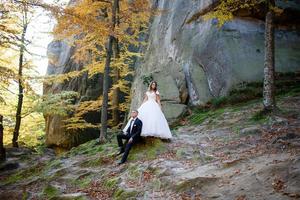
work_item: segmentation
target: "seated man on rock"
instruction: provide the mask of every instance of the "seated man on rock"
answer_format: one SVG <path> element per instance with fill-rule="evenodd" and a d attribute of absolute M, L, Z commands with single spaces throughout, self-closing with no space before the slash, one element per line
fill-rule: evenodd
<path fill-rule="evenodd" d="M 133 110 L 131 113 L 131 117 L 127 124 L 123 130 L 122 133 L 118 134 L 117 137 L 118 145 L 120 149 L 119 155 L 123 153 L 124 153 L 121 160 L 118 164 L 122 164 L 126 162 L 129 152 L 133 145 L 140 141 L 141 137 L 140 135 L 142 130 L 142 126 L 143 124 L 141 120 L 137 118 L 138 112 L 137 110 Z M 124 149 L 124 146 L 122 139 L 125 139 L 127 143 Z"/>

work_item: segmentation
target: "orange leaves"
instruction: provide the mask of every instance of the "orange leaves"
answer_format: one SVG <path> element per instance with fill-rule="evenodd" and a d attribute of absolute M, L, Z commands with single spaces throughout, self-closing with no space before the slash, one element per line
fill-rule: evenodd
<path fill-rule="evenodd" d="M 152 172 L 148 171 L 144 171 L 143 174 L 143 179 L 145 182 L 149 182 L 154 176 L 154 174 Z"/>
<path fill-rule="evenodd" d="M 113 85 L 110 89 L 109 96 L 110 111 L 116 108 L 121 111 L 127 111 L 129 104 L 129 95 L 130 91 L 128 77 L 133 73 L 129 66 L 133 64 L 136 58 L 143 56 L 139 53 L 133 52 L 133 47 L 138 47 L 146 43 L 140 41 L 140 35 L 147 31 L 147 27 L 151 13 L 150 0 L 119 1 L 117 12 L 113 8 L 113 4 L 111 0 L 81 0 L 74 3 L 63 9 L 53 9 L 53 12 L 58 22 L 54 30 L 55 38 L 70 42 L 70 46 L 74 47 L 74 53 L 71 61 L 85 65 L 82 70 L 75 72 L 71 72 L 50 78 L 53 83 L 56 77 L 60 83 L 80 76 L 84 73 L 88 73 L 89 78 L 96 74 L 103 73 L 105 65 L 107 40 L 108 36 L 114 36 L 117 46 L 114 50 L 114 54 L 109 66 L 111 73 L 109 75 L 113 80 Z M 82 114 L 90 110 L 99 109 L 102 103 L 100 104 L 83 104 L 76 109 L 77 114 L 67 121 L 68 128 L 80 128 L 91 125 L 84 122 Z M 116 91 L 126 94 L 123 102 L 113 104 L 112 100 Z M 113 14 L 117 18 L 114 21 Z"/>
<path fill-rule="evenodd" d="M 279 178 L 275 178 L 272 184 L 272 188 L 273 187 L 275 191 L 280 192 L 286 187 L 283 180 Z"/>

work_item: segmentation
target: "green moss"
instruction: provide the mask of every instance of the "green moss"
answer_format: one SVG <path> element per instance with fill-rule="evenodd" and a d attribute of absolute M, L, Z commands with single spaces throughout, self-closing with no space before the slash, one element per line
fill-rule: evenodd
<path fill-rule="evenodd" d="M 51 160 L 50 163 L 47 164 L 45 168 L 45 170 L 55 169 L 56 168 L 60 168 L 62 165 L 62 163 L 60 159 L 53 159 L 55 160 Z"/>
<path fill-rule="evenodd" d="M 4 182 L 6 184 L 11 184 L 19 181 L 25 178 L 24 177 L 21 173 L 16 173 L 18 174 L 14 174 L 8 177 Z"/>
<path fill-rule="evenodd" d="M 71 184 L 77 187 L 82 188 L 86 188 L 89 184 L 90 186 L 91 181 L 93 180 L 93 176 L 91 174 L 90 176 L 82 177 L 83 178 L 76 179 L 72 181 L 71 180 Z"/>
<path fill-rule="evenodd" d="M 76 147 L 74 147 L 68 152 L 61 156 L 69 156 L 84 155 L 88 156 L 99 155 L 106 155 L 110 154 L 117 148 L 117 144 L 115 143 L 111 143 L 99 144 L 96 140 L 92 140 L 88 142 L 87 142 Z"/>
<path fill-rule="evenodd" d="M 163 186 L 159 178 L 153 178 L 151 181 L 150 186 L 151 184 L 151 188 L 153 188 L 153 190 L 157 191 L 161 190 L 162 186 Z"/>
<path fill-rule="evenodd" d="M 128 160 L 134 160 L 132 161 L 139 160 L 146 160 L 144 159 L 150 160 L 154 159 L 160 154 L 166 151 L 166 146 L 160 139 L 152 138 L 147 138 L 143 144 L 138 144 L 133 147 L 132 150 L 129 155 Z"/>
<path fill-rule="evenodd" d="M 105 180 L 103 184 L 104 186 L 105 187 L 109 189 L 115 189 L 119 181 L 119 178 L 117 177 L 116 177 L 109 179 Z"/>
<path fill-rule="evenodd" d="M 85 161 L 80 164 L 80 167 L 96 167 L 101 165 L 102 163 L 102 157 L 99 158 L 91 159 Z"/>
<path fill-rule="evenodd" d="M 184 148 L 180 148 L 176 150 L 176 157 L 181 158 L 183 157 L 185 153 L 185 149 Z"/>
<path fill-rule="evenodd" d="M 50 185 L 47 185 L 43 190 L 43 196 L 47 197 L 48 199 L 53 197 L 59 194 L 60 193 L 59 190 L 54 187 Z"/>
<path fill-rule="evenodd" d="M 92 155 L 97 153 L 98 152 L 103 150 L 103 148 L 102 146 L 98 144 L 96 140 L 92 140 L 88 142 L 87 142 L 76 147 L 74 147 L 68 152 L 67 153 L 68 156 L 83 155 L 83 154 Z"/>
<path fill-rule="evenodd" d="M 5 180 L 4 181 L 5 184 L 12 184 L 19 181 L 27 179 L 38 176 L 44 169 L 45 165 L 44 163 L 39 163 L 35 165 L 26 169 L 18 171 L 18 172 L 10 176 Z"/>
<path fill-rule="evenodd" d="M 133 164 L 129 166 L 128 169 L 128 175 L 129 177 L 127 178 L 132 179 L 136 179 L 140 177 L 142 172 L 141 171 L 137 165 L 135 164 Z"/>
<path fill-rule="evenodd" d="M 49 176 L 45 174 L 44 177 L 45 178 L 50 181 L 51 180 L 53 180 L 62 176 L 66 174 L 67 173 L 69 172 L 64 168 L 63 168 L 59 170 L 54 173 L 53 175 Z"/>
<path fill-rule="evenodd" d="M 215 159 L 214 158 L 213 156 L 205 156 L 204 159 L 206 162 L 209 162 Z"/>
<path fill-rule="evenodd" d="M 267 116 L 263 111 L 258 111 L 260 112 L 257 112 L 249 119 L 255 122 L 266 122 L 268 118 L 268 114 Z"/>
<path fill-rule="evenodd" d="M 221 115 L 225 112 L 225 109 L 221 108 L 222 109 L 210 110 L 201 109 L 199 110 L 194 110 L 193 114 L 188 118 L 189 122 L 192 124 L 200 124 L 204 122 L 207 119 L 213 119 Z M 211 120 L 212 123 L 213 120 Z"/>
<path fill-rule="evenodd" d="M 115 191 L 113 195 L 113 199 L 116 200 L 127 200 L 131 199 L 133 200 L 137 198 L 135 197 L 139 194 L 138 193 L 137 191 L 126 191 L 122 189 L 119 189 Z"/>
<path fill-rule="evenodd" d="M 22 193 L 22 200 L 24 200 L 28 199 L 29 195 L 29 193 L 25 191 Z"/>
<path fill-rule="evenodd" d="M 211 101 L 212 106 L 216 108 L 221 106 L 227 103 L 228 102 L 228 98 L 224 96 L 216 98 L 213 98 Z"/>

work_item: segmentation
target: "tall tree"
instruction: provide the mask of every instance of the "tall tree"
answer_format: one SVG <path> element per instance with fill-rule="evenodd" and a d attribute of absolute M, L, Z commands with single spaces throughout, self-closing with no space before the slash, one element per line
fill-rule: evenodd
<path fill-rule="evenodd" d="M 82 114 L 81 109 L 88 110 L 87 107 L 99 105 L 101 106 L 101 125 L 99 138 L 102 143 L 105 139 L 108 126 L 113 127 L 119 123 L 120 111 L 124 112 L 128 109 L 129 93 L 130 92 L 129 81 L 125 79 L 133 73 L 128 66 L 133 62 L 133 58 L 141 54 L 130 51 L 128 47 L 139 46 L 144 43 L 138 40 L 141 33 L 147 31 L 148 23 L 151 11 L 148 1 L 142 0 L 125 1 L 105 0 L 100 0 L 96 1 L 90 0 L 82 0 L 75 5 L 68 7 L 61 13 L 54 10 L 54 14 L 58 20 L 58 24 L 54 31 L 56 39 L 67 39 L 76 49 L 73 58 L 75 62 L 78 61 L 84 64 L 83 73 L 88 73 L 89 77 L 101 73 L 103 74 L 103 89 L 102 96 L 98 99 L 98 103 L 89 102 L 89 106 L 84 102 L 79 103 L 86 106 L 85 108 L 79 104 L 77 112 Z M 67 121 L 83 121 L 79 115 L 75 114 L 74 118 Z M 121 102 L 119 97 L 120 93 L 125 95 L 125 100 Z M 71 77 L 65 74 L 66 80 Z M 81 75 L 81 72 L 76 75 Z"/>
<path fill-rule="evenodd" d="M 263 101 L 264 109 L 265 111 L 272 112 L 276 108 L 275 97 L 275 57 L 274 36 L 274 12 L 273 10 L 275 6 L 275 1 L 273 0 L 268 0 L 267 3 L 267 7 L 268 11 L 266 15 L 265 24 L 265 53 L 264 74 L 263 96 Z"/>
<path fill-rule="evenodd" d="M 3 121 L 3 117 L 0 113 L 0 162 L 4 160 L 5 160 L 6 156 L 5 150 L 3 142 L 4 132 Z"/>
<path fill-rule="evenodd" d="M 116 126 L 119 124 L 120 120 L 119 113 L 120 115 L 119 109 L 120 111 L 119 104 L 120 93 L 120 89 L 117 85 L 114 89 L 113 88 L 112 99 L 112 126 Z M 119 54 L 119 44 L 117 38 L 114 38 L 113 45 L 113 54 L 115 59 L 117 59 L 120 57 Z M 115 67 L 113 70 L 113 84 L 116 85 L 118 84 L 118 82 L 120 79 L 120 72 L 119 67 Z"/>
<path fill-rule="evenodd" d="M 28 7 L 27 3 L 23 1 L 20 6 L 22 19 L 21 23 L 22 28 L 22 32 L 20 40 L 19 54 L 18 73 L 18 101 L 16 115 L 16 122 L 13 134 L 13 137 L 12 142 L 14 147 L 18 147 L 18 140 L 21 122 L 22 116 L 22 109 L 23 101 L 24 93 L 23 95 L 24 89 L 23 75 L 24 59 L 24 54 L 26 42 L 26 38 L 25 40 L 28 24 L 29 24 L 28 15 Z"/>
<path fill-rule="evenodd" d="M 113 44 L 116 39 L 112 34 L 114 31 L 116 24 L 119 4 L 119 0 L 113 0 L 112 9 L 112 14 L 110 27 L 111 27 L 110 33 L 112 33 L 108 36 L 108 40 L 106 50 L 106 59 L 104 71 L 103 76 L 103 95 L 102 93 L 103 98 L 101 110 L 101 129 L 100 133 L 99 140 L 101 143 L 105 142 L 105 138 L 107 134 L 107 123 L 108 103 L 109 83 L 109 79 L 111 58 L 113 53 Z"/>

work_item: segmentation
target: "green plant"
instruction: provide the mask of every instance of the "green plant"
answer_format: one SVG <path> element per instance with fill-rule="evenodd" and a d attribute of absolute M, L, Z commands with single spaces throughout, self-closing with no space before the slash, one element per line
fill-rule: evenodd
<path fill-rule="evenodd" d="M 50 185 L 47 185 L 43 190 L 43 192 L 44 196 L 48 198 L 49 199 L 59 194 L 58 188 L 57 190 L 55 187 L 54 187 Z"/>
<path fill-rule="evenodd" d="M 153 77 L 151 73 L 150 75 L 146 76 L 148 75 L 144 75 L 141 77 L 141 81 L 142 80 L 144 85 L 148 86 L 149 85 L 152 80 L 153 82 Z"/>

